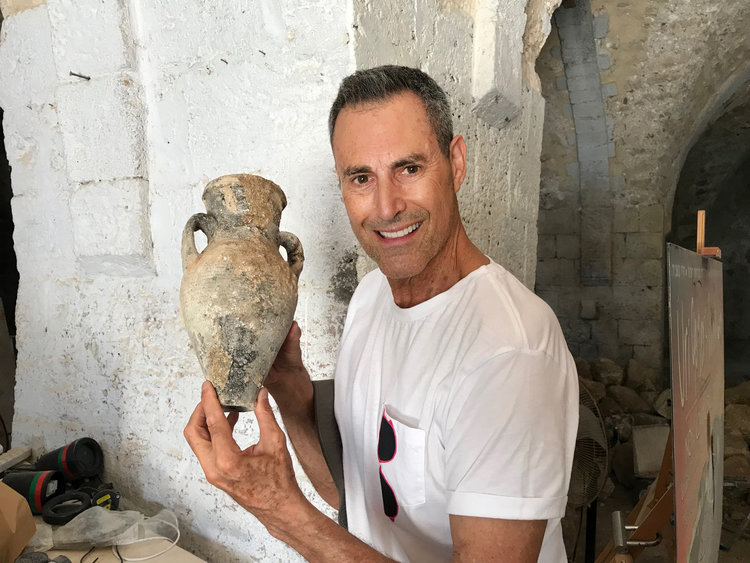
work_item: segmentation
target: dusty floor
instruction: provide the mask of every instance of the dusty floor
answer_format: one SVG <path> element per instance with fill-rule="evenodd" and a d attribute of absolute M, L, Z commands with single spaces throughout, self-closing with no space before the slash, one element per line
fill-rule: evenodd
<path fill-rule="evenodd" d="M 609 498 L 599 504 L 597 510 L 597 526 L 595 552 L 597 556 L 611 539 L 611 515 L 613 511 L 620 510 L 626 513 L 631 510 L 635 503 L 632 492 L 620 486 L 616 486 L 615 490 Z M 735 527 L 730 531 L 725 528 L 722 532 L 722 544 L 726 550 L 720 550 L 717 561 L 721 563 L 750 563 L 750 524 L 745 531 L 742 538 L 738 538 Z M 671 562 L 671 557 L 663 545 L 647 549 L 635 560 L 639 563 L 666 563 Z M 578 541 L 574 563 L 585 563 L 585 514 L 584 516 Z"/>

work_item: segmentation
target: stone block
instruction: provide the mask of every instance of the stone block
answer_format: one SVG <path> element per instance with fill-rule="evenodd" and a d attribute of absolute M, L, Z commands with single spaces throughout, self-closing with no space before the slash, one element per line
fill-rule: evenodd
<path fill-rule="evenodd" d="M 609 28 L 609 18 L 608 14 L 600 14 L 593 17 L 593 31 L 595 39 L 601 39 L 605 38 L 608 32 Z"/>
<path fill-rule="evenodd" d="M 561 234 L 556 236 L 556 255 L 559 258 L 574 259 L 580 258 L 580 237 L 576 234 Z"/>
<path fill-rule="evenodd" d="M 80 183 L 88 181 L 145 176 L 144 112 L 141 100 L 141 90 L 130 74 L 123 74 L 62 86 L 58 92 L 58 110 L 67 160 L 68 173 L 71 180 Z"/>
<path fill-rule="evenodd" d="M 57 112 L 55 108 L 49 104 L 13 107 L 4 113 L 3 124 L 7 157 L 11 168 L 11 181 L 14 197 L 25 195 L 35 195 L 46 192 L 59 198 L 59 187 L 67 184 L 67 180 L 62 140 L 59 130 Z"/>
<path fill-rule="evenodd" d="M 662 233 L 664 228 L 664 210 L 662 204 L 655 204 L 657 205 L 642 206 L 638 208 L 638 218 L 639 230 L 643 232 L 647 232 Z"/>
<path fill-rule="evenodd" d="M 568 175 L 573 179 L 575 183 L 578 183 L 580 178 L 579 171 L 579 164 L 576 160 L 576 162 L 571 162 L 566 164 L 566 171 Z"/>
<path fill-rule="evenodd" d="M 582 299 L 580 305 L 580 318 L 586 320 L 596 320 L 598 316 L 597 304 L 595 300 L 591 299 Z"/>
<path fill-rule="evenodd" d="M 592 361 L 591 366 L 594 379 L 608 386 L 611 385 L 621 385 L 624 377 L 624 372 L 623 368 L 610 359 L 606 358 L 599 358 Z"/>
<path fill-rule="evenodd" d="M 539 234 L 559 234 L 576 233 L 578 229 L 578 213 L 576 209 L 569 207 L 549 210 L 539 210 L 538 229 Z"/>
<path fill-rule="evenodd" d="M 608 318 L 600 318 L 591 322 L 592 326 L 592 337 L 598 346 L 598 352 L 600 356 L 606 357 L 617 358 L 619 350 L 618 345 L 617 320 Z"/>
<path fill-rule="evenodd" d="M 612 251 L 614 259 L 621 258 L 626 258 L 626 234 L 619 232 L 614 232 L 612 236 Z"/>
<path fill-rule="evenodd" d="M 748 457 L 750 454 L 747 443 L 740 433 L 737 432 L 733 433 L 726 433 L 724 441 L 724 457 L 739 456 Z"/>
<path fill-rule="evenodd" d="M 661 324 L 652 321 L 634 320 L 618 320 L 618 336 L 621 343 L 635 345 L 646 345 L 659 343 L 661 340 Z"/>
<path fill-rule="evenodd" d="M 581 343 L 591 339 L 591 327 L 588 322 L 577 319 L 568 319 L 563 328 L 564 335 L 569 342 Z"/>
<path fill-rule="evenodd" d="M 724 396 L 724 401 L 726 405 L 737 404 L 750 405 L 750 381 L 746 381 L 744 382 L 732 387 L 726 388 Z"/>
<path fill-rule="evenodd" d="M 617 95 L 618 91 L 616 83 L 612 82 L 613 83 L 606 83 L 601 86 L 601 94 L 603 98 L 613 97 L 613 96 Z"/>
<path fill-rule="evenodd" d="M 600 71 L 605 71 L 609 69 L 612 65 L 611 59 L 610 55 L 605 53 L 606 54 L 599 54 L 597 57 L 597 61 Z"/>
<path fill-rule="evenodd" d="M 568 286 L 575 284 L 577 280 L 575 269 L 575 262 L 572 260 L 559 259 L 555 258 L 553 259 L 542 260 L 538 262 L 536 276 L 537 284 L 543 287 Z"/>
<path fill-rule="evenodd" d="M 597 403 L 606 396 L 606 387 L 603 383 L 584 378 L 579 376 L 579 385 L 587 390 L 591 394 L 593 398 Z"/>
<path fill-rule="evenodd" d="M 538 259 L 547 259 L 556 257 L 555 235 L 549 234 L 538 235 L 537 256 Z"/>
<path fill-rule="evenodd" d="M 744 481 L 750 480 L 750 462 L 747 455 L 735 455 L 727 457 L 724 461 L 724 476 L 730 478 L 741 479 Z M 745 517 L 743 513 L 743 520 Z"/>
<path fill-rule="evenodd" d="M 567 80 L 568 89 L 571 93 L 576 92 L 595 91 L 599 97 L 598 99 L 602 99 L 600 91 L 601 85 L 598 74 L 587 75 L 571 78 Z M 571 96 L 571 103 L 577 103 L 572 98 Z"/>
<path fill-rule="evenodd" d="M 729 434 L 736 433 L 742 436 L 746 443 L 750 440 L 750 405 L 738 404 L 731 404 L 726 406 L 724 416 L 724 424 L 725 434 Z"/>
<path fill-rule="evenodd" d="M 630 258 L 646 258 L 661 259 L 663 256 L 664 242 L 661 233 L 646 233 L 640 232 L 638 233 L 627 233 L 626 238 L 625 257 Z"/>
<path fill-rule="evenodd" d="M 652 287 L 661 286 L 663 277 L 663 264 L 661 260 L 647 259 L 626 258 L 613 260 L 614 285 L 634 285 Z"/>
<path fill-rule="evenodd" d="M 634 390 L 622 385 L 611 385 L 607 387 L 607 396 L 615 400 L 622 407 L 624 412 L 629 413 L 648 413 L 652 411 L 651 406 Z"/>
<path fill-rule="evenodd" d="M 522 82 L 521 59 L 515 54 L 523 50 L 522 38 L 512 32 L 513 26 L 518 24 L 518 20 L 524 18 L 524 6 L 516 3 L 499 3 L 488 0 L 480 0 L 475 8 L 473 39 L 472 95 L 474 100 L 472 112 L 488 124 L 497 127 L 503 127 L 518 114 L 521 106 L 521 86 Z"/>
<path fill-rule="evenodd" d="M 557 90 L 564 91 L 568 89 L 566 77 L 564 76 L 558 76 L 555 82 L 555 86 Z"/>
<path fill-rule="evenodd" d="M 132 49 L 125 43 L 122 30 L 127 27 L 125 8 L 121 2 L 103 2 L 99 0 L 47 0 L 47 3 L 54 41 L 53 48 L 58 77 L 63 82 L 80 80 L 70 76 L 70 71 L 89 76 L 94 76 L 126 69 L 132 66 Z"/>
<path fill-rule="evenodd" d="M 656 369 L 660 369 L 663 361 L 663 348 L 661 343 L 648 345 L 639 345 L 633 346 L 633 358 L 634 358 Z"/>
<path fill-rule="evenodd" d="M 47 11 L 43 6 L 33 9 L 24 11 L 2 21 L 2 39 L 0 46 L 0 105 L 5 111 L 29 104 L 39 104 L 52 102 L 54 98 L 54 89 L 57 85 L 56 72 L 52 52 L 51 31 Z"/>
<path fill-rule="evenodd" d="M 565 289 L 558 290 L 558 307 L 556 310 L 560 315 L 572 320 L 579 318 L 578 314 L 580 307 L 580 293 L 574 289 L 577 284 L 573 284 L 573 290 Z"/>
<path fill-rule="evenodd" d="M 44 5 L 45 1 L 43 0 L 0 0 L 0 14 L 2 14 L 2 18 L 6 19 L 20 12 L 33 9 L 38 6 Z"/>
<path fill-rule="evenodd" d="M 632 358 L 628 361 L 625 385 L 639 392 L 650 391 L 661 391 L 662 387 L 662 380 L 661 375 L 657 370 L 636 359 Z"/>
<path fill-rule="evenodd" d="M 599 100 L 596 101 L 577 103 L 574 110 L 576 119 L 605 119 L 605 113 L 603 103 Z"/>
<path fill-rule="evenodd" d="M 110 181 L 92 182 L 78 186 L 72 195 L 70 203 L 73 225 L 75 253 L 78 257 L 115 256 L 145 256 L 151 243 L 148 227 L 148 183 L 141 179 L 126 179 Z"/>

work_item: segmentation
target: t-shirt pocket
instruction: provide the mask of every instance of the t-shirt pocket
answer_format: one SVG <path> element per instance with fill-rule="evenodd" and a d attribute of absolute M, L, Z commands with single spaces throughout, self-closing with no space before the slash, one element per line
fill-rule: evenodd
<path fill-rule="evenodd" d="M 384 407 L 381 423 L 381 436 L 379 440 L 379 453 L 380 471 L 383 478 L 392 491 L 398 506 L 407 507 L 425 503 L 425 430 L 410 426 L 393 417 L 389 411 L 388 405 Z M 392 429 L 396 444 L 391 445 L 388 426 Z"/>

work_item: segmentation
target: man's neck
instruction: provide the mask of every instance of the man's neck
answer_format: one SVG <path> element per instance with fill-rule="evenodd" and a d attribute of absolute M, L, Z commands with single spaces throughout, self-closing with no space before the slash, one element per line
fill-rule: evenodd
<path fill-rule="evenodd" d="M 394 279 L 388 278 L 394 301 L 399 308 L 408 308 L 419 304 L 449 289 L 459 281 L 478 268 L 489 263 L 489 259 L 473 244 L 461 227 L 455 238 L 448 241 L 446 248 L 431 260 L 423 272 L 410 278 L 404 279 Z"/>

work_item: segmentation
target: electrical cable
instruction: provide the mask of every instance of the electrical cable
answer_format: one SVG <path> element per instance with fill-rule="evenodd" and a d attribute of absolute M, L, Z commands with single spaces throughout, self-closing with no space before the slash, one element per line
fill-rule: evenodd
<path fill-rule="evenodd" d="M 163 536 L 156 536 L 135 540 L 126 544 L 123 544 L 123 546 L 155 540 L 164 540 L 172 542 L 171 544 L 161 551 L 145 557 L 137 558 L 129 558 L 122 555 L 119 551 L 119 546 L 115 545 L 112 546 L 112 553 L 119 557 L 121 562 L 125 561 L 134 562 L 146 561 L 159 556 L 165 553 L 175 546 L 179 540 L 180 536 L 180 531 L 177 526 L 164 520 L 159 521 L 172 528 L 176 531 L 176 538 L 173 540 Z"/>
<path fill-rule="evenodd" d="M 581 533 L 583 520 L 584 507 L 579 507 L 580 515 L 576 538 L 574 544 L 573 552 L 570 561 L 575 561 Z"/>

